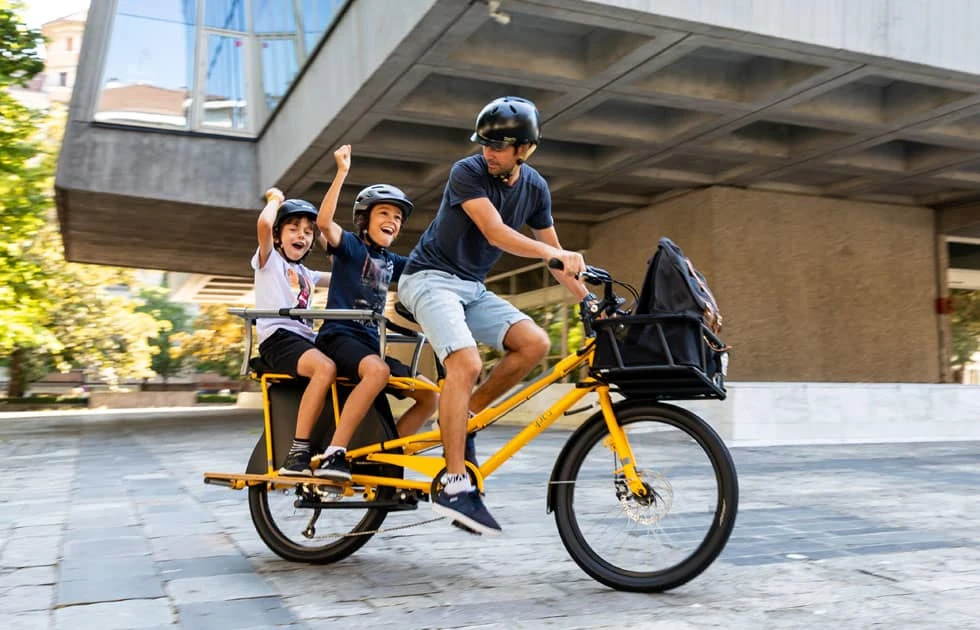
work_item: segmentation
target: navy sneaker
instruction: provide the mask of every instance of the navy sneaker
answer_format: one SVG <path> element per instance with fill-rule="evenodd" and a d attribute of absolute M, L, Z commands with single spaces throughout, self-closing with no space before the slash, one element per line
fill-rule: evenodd
<path fill-rule="evenodd" d="M 474 489 L 470 491 L 451 495 L 442 490 L 432 497 L 433 511 L 453 519 L 477 533 L 489 535 L 497 535 L 501 533 L 501 528 L 486 508 L 483 503 L 478 490 Z"/>
<path fill-rule="evenodd" d="M 352 477 L 349 465 L 346 459 L 346 451 L 335 451 L 333 454 L 323 457 L 318 468 L 313 473 L 316 477 L 339 481 L 350 481 Z"/>
<path fill-rule="evenodd" d="M 282 466 L 277 473 L 282 476 L 312 476 L 313 474 L 311 467 L 311 455 L 309 451 L 289 452 Z"/>

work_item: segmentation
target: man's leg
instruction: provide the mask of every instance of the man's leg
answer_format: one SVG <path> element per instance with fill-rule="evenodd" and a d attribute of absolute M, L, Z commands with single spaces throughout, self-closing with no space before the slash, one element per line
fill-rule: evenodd
<path fill-rule="evenodd" d="M 505 354 L 495 366 L 487 378 L 472 395 L 469 408 L 474 412 L 478 412 L 485 408 L 519 382 L 546 356 L 550 348 L 550 340 L 546 332 L 530 320 L 522 320 L 509 327 L 504 339 Z"/>
<path fill-rule="evenodd" d="M 447 356 L 444 362 L 446 374 L 439 400 L 439 424 L 441 431 L 447 465 L 447 472 L 451 474 L 466 474 L 464 452 L 466 429 L 471 393 L 481 371 L 482 363 L 478 350 L 474 347 L 467 347 L 456 351 Z"/>

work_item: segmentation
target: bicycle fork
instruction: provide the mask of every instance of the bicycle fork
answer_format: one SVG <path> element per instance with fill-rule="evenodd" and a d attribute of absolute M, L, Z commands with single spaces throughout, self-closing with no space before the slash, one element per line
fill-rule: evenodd
<path fill-rule="evenodd" d="M 636 468 L 636 464 L 632 450 L 626 435 L 616 417 L 608 387 L 600 387 L 597 391 L 600 407 L 610 435 L 611 444 L 607 445 L 613 450 L 620 467 L 615 470 L 615 474 L 623 478 L 630 492 L 636 497 L 646 497 L 649 492 L 649 487 L 640 476 Z"/>

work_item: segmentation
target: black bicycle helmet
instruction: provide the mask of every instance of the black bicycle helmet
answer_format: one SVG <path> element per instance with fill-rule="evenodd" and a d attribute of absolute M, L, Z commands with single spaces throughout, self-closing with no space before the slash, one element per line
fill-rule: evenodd
<path fill-rule="evenodd" d="M 362 189 L 356 197 L 353 206 L 353 223 L 359 232 L 366 229 L 370 210 L 375 205 L 381 203 L 390 203 L 402 209 L 402 223 L 406 223 L 414 208 L 413 204 L 401 189 L 387 184 L 375 184 Z"/>
<path fill-rule="evenodd" d="M 301 199 L 288 199 L 283 202 L 278 209 L 274 222 L 273 229 L 274 238 L 278 239 L 283 221 L 288 217 L 297 216 L 305 216 L 315 223 L 318 215 L 318 209 L 311 203 Z"/>
<path fill-rule="evenodd" d="M 540 120 L 539 113 L 533 102 L 519 97 L 505 96 L 492 101 L 482 109 L 476 119 L 475 130 L 470 139 L 471 141 L 497 149 L 526 144 L 537 145 L 540 140 Z"/>

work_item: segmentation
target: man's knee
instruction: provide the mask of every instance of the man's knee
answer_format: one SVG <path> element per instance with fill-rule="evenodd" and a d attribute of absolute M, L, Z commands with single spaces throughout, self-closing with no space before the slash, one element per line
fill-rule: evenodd
<path fill-rule="evenodd" d="M 515 352 L 524 356 L 532 363 L 540 361 L 548 354 L 551 344 L 548 334 L 541 328 L 529 320 L 523 320 L 513 326 L 505 338 L 505 347 L 508 352 Z"/>
<path fill-rule="evenodd" d="M 478 351 L 474 348 L 467 348 L 454 352 L 445 358 L 444 364 L 447 372 L 447 378 L 451 375 L 456 378 L 475 384 L 482 370 L 482 361 Z"/>

